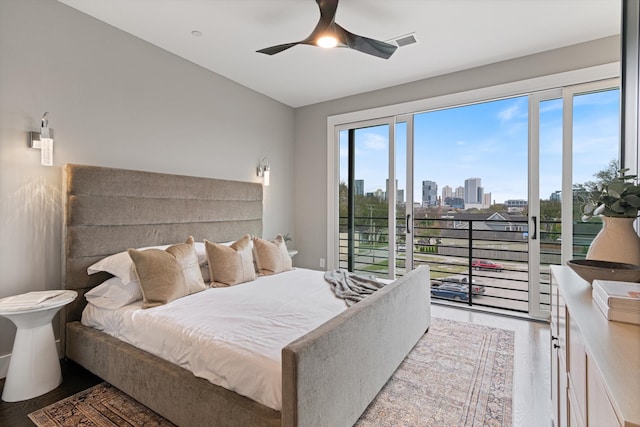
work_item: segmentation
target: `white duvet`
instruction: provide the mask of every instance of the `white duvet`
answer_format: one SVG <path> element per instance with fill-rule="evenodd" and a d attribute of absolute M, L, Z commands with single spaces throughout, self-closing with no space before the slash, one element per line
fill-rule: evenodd
<path fill-rule="evenodd" d="M 252 399 L 276 410 L 281 410 L 281 350 L 288 344 L 346 309 L 344 301 L 335 297 L 323 277 L 324 272 L 302 269 L 295 270 L 274 275 L 262 277 L 255 281 L 227 288 L 213 288 L 182 298 L 160 307 L 141 309 L 141 301 L 116 310 L 102 309 L 88 304 L 83 313 L 82 323 L 108 333 L 144 350 L 189 370 L 195 375 Z"/>

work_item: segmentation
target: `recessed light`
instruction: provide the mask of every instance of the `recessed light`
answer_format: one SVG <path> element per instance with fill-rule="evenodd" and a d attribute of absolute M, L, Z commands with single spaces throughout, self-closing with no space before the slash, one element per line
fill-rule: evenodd
<path fill-rule="evenodd" d="M 194 30 L 190 33 L 195 37 L 200 37 L 202 34 L 202 32 L 198 30 Z"/>

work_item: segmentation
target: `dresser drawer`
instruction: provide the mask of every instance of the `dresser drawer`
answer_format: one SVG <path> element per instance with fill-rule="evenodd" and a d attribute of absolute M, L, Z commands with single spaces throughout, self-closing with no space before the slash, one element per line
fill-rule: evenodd
<path fill-rule="evenodd" d="M 623 427 L 616 414 L 605 387 L 604 383 L 600 374 L 592 360 L 587 357 L 587 378 L 588 398 L 587 402 L 588 412 L 588 418 L 590 426 L 594 426 Z"/>

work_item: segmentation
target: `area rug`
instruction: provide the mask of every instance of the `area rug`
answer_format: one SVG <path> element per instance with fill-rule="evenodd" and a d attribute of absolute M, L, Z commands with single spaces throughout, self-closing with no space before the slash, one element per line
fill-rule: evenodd
<path fill-rule="evenodd" d="M 433 318 L 429 331 L 418 343 L 356 424 L 357 427 L 499 426 L 512 426 L 512 387 L 514 343 L 514 332 L 462 322 Z M 29 418 L 39 427 L 172 426 L 174 425 L 107 383 L 102 383 L 30 414 Z"/>
<path fill-rule="evenodd" d="M 356 424 L 357 427 L 408 427 L 457 426 L 472 427 L 479 426 L 506 427 L 512 425 L 512 397 L 515 332 L 468 323 L 433 318 L 428 333 L 418 342 Z"/>

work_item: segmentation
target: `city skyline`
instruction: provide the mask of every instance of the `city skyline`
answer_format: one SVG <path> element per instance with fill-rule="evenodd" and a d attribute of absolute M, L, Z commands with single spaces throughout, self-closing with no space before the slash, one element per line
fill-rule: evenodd
<path fill-rule="evenodd" d="M 465 186 L 470 182 L 475 182 L 478 184 L 473 188 L 478 190 L 476 198 L 472 200 L 465 196 L 465 187 L 461 186 L 456 187 L 455 191 L 448 185 L 443 186 L 441 189 L 435 181 L 428 180 L 422 181 L 422 195 L 420 203 L 424 206 L 435 206 L 439 203 L 443 205 L 447 205 L 446 199 L 451 198 L 455 198 L 463 200 L 465 204 L 489 206 L 494 203 L 491 197 L 491 192 L 484 192 L 484 188 L 481 185 L 481 178 L 469 178 L 465 180 Z M 355 185 L 355 195 L 369 195 L 378 197 L 382 196 L 387 200 L 387 194 L 386 189 L 378 188 L 374 191 L 364 192 L 365 184 L 364 179 L 356 179 L 354 183 Z M 406 189 L 398 188 L 396 184 L 396 203 L 405 203 L 404 193 Z M 415 199 L 413 203 L 419 203 Z M 388 179 L 386 184 L 388 187 Z"/>
<path fill-rule="evenodd" d="M 414 115 L 414 202 L 422 202 L 422 181 L 433 181 L 443 186 L 450 186 L 453 190 L 468 177 L 481 177 L 483 186 L 492 193 L 492 202 L 501 203 L 511 199 L 528 199 L 528 96 L 505 99 L 418 114 Z M 610 160 L 618 158 L 619 89 L 574 96 L 573 116 L 573 183 L 581 183 L 594 180 L 595 173 L 606 168 Z M 561 189 L 562 153 L 562 99 L 556 99 L 540 103 L 540 185 L 539 198 L 546 199 Z M 356 130 L 356 177 L 365 181 L 364 194 L 380 189 L 385 192 L 389 155 L 387 126 L 377 126 Z M 396 124 L 396 176 L 399 189 L 406 189 L 406 125 Z M 346 147 L 341 136 L 340 178 L 346 177 Z"/>

